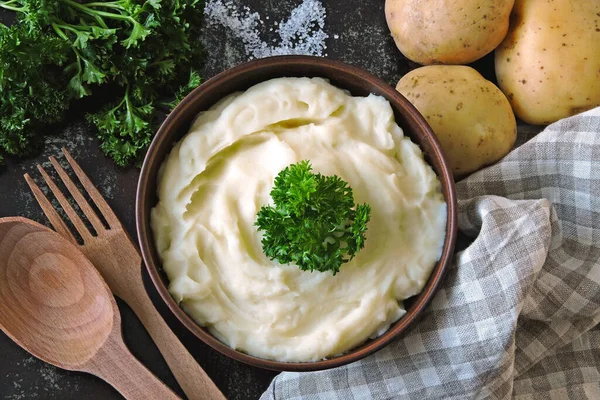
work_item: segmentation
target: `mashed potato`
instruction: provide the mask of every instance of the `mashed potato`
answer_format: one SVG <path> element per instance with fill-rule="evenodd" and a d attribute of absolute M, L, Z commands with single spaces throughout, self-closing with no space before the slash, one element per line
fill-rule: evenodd
<path fill-rule="evenodd" d="M 420 149 L 407 138 L 395 122 L 390 104 L 379 96 L 353 97 L 320 78 L 278 78 L 259 84 L 242 93 L 231 95 L 198 116 L 189 132 L 173 149 L 161 168 L 158 189 L 159 202 L 152 212 L 152 226 L 163 267 L 170 280 L 169 291 L 188 314 L 223 342 L 234 348 L 258 357 L 288 362 L 313 361 L 342 353 L 384 332 L 406 312 L 401 301 L 421 291 L 441 253 L 445 235 L 446 207 L 436 175 L 424 161 Z M 352 186 L 356 203 L 369 203 L 372 209 L 365 248 L 337 274 L 301 271 L 297 266 L 280 264 L 267 258 L 262 251 L 261 234 L 254 225 L 260 207 L 271 202 L 270 193 L 275 176 L 287 165 L 309 159 L 315 171 L 327 175 L 338 175 Z"/>

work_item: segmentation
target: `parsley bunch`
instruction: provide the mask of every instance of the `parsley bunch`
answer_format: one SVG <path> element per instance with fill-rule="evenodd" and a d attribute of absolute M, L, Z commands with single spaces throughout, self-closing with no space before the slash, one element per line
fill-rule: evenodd
<path fill-rule="evenodd" d="M 310 162 L 306 160 L 287 167 L 279 173 L 275 180 L 271 195 L 275 206 L 264 206 L 259 210 L 255 224 L 263 233 L 262 243 L 265 254 L 272 260 L 278 260 L 281 264 L 294 263 L 304 271 L 331 271 L 334 275 L 339 271 L 342 264 L 351 260 L 364 246 L 366 232 L 371 210 L 369 204 L 355 205 L 352 190 L 339 176 L 324 176 L 319 173 L 313 173 Z"/>
<path fill-rule="evenodd" d="M 69 106 L 69 94 L 67 90 L 67 79 L 63 76 L 61 66 L 66 62 L 68 45 L 58 38 L 50 36 L 38 35 L 23 26 L 16 26 L 10 29 L 0 25 L 0 148 L 13 155 L 25 155 L 38 147 L 40 137 L 37 133 L 43 126 L 60 120 Z"/>
<path fill-rule="evenodd" d="M 170 111 L 174 104 L 163 100 L 179 99 L 200 83 L 200 78 L 194 68 L 200 65 L 203 54 L 199 39 L 204 7 L 204 0 L 113 0 L 109 1 L 63 0 L 0 0 L 0 8 L 16 12 L 17 23 L 9 27 L 0 24 L 0 149 L 10 154 L 25 155 L 34 149 L 33 143 L 38 141 L 45 125 L 62 120 L 67 109 L 81 98 L 93 96 L 104 105 L 97 111 L 87 116 L 88 121 L 97 128 L 103 150 L 120 165 L 125 165 L 136 159 L 147 147 L 156 128 L 158 111 Z"/>

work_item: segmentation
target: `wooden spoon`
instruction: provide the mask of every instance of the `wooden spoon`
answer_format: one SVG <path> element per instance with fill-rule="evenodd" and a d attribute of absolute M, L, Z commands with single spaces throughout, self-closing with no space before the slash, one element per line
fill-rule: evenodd
<path fill-rule="evenodd" d="M 97 376 L 109 383 L 126 398 L 135 400 L 158 399 L 180 399 L 148 370 L 129 352 L 122 339 L 120 315 L 113 296 L 103 279 L 88 259 L 73 245 L 50 229 L 24 218 L 9 218 L 0 218 L 0 315 L 0 328 L 19 345 L 40 359 L 63 369 L 87 372 Z"/>

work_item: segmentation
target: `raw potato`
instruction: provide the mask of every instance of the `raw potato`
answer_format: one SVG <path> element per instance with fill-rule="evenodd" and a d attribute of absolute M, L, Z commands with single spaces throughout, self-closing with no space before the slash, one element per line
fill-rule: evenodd
<path fill-rule="evenodd" d="M 420 64 L 465 64 L 476 60 L 491 52 L 504 38 L 508 29 L 510 12 L 515 0 L 492 0 L 488 1 L 474 0 L 386 0 L 385 9 L 387 23 L 398 48 L 408 58 Z"/>
<path fill-rule="evenodd" d="M 516 139 L 516 120 L 508 101 L 502 92 L 492 83 L 484 78 L 475 69 L 465 66 L 426 66 L 414 70 L 405 75 L 398 83 L 397 88 L 421 113 L 427 120 L 440 142 L 455 177 L 461 177 L 497 161 L 506 155 L 512 148 Z"/>
<path fill-rule="evenodd" d="M 495 57 L 496 73 L 500 87 L 507 96 L 517 116 L 527 123 L 534 124 L 548 124 L 565 117 L 573 115 L 600 105 L 600 0 L 517 0 L 511 18 L 510 30 L 506 38 L 496 51 Z"/>

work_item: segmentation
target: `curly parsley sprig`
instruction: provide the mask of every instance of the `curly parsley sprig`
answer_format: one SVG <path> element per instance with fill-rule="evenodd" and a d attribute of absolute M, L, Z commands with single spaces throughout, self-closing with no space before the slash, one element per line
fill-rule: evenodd
<path fill-rule="evenodd" d="M 337 176 L 324 176 L 319 173 L 313 173 L 311 164 L 307 159 L 287 167 L 279 173 L 275 180 L 271 195 L 274 205 L 263 206 L 259 211 L 255 225 L 263 232 L 262 249 L 268 257 L 283 264 L 294 263 L 301 269 L 307 271 L 331 271 L 335 276 L 339 271 L 341 266 L 352 259 L 364 246 L 371 208 L 368 204 L 355 205 L 352 190 L 344 180 Z"/>

